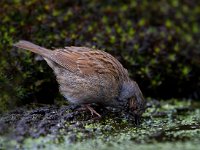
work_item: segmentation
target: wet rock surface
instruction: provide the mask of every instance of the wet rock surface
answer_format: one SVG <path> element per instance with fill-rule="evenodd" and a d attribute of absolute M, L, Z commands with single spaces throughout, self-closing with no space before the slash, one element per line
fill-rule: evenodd
<path fill-rule="evenodd" d="M 138 145 L 146 143 L 147 144 L 171 142 L 171 143 L 178 142 L 196 142 L 200 140 L 200 106 L 198 102 L 182 101 L 173 100 L 160 102 L 155 100 L 150 100 L 147 105 L 148 109 L 142 118 L 141 124 L 135 126 L 133 119 L 131 119 L 129 115 L 123 111 L 109 108 L 99 108 L 95 106 L 95 109 L 103 116 L 100 119 L 95 116 L 91 116 L 89 111 L 82 111 L 76 106 L 70 106 L 62 105 L 64 106 L 46 105 L 28 105 L 0 115 L 0 147 L 4 147 L 12 145 L 16 148 L 16 144 L 20 148 L 25 148 L 23 147 L 29 145 L 43 146 L 47 148 L 47 145 L 55 146 L 60 144 L 64 147 L 70 146 L 70 143 L 74 143 L 73 146 L 78 145 L 83 142 L 87 145 L 90 140 L 95 141 L 98 143 L 103 141 L 103 144 L 96 144 L 100 146 L 107 144 L 112 146 L 116 144 L 122 146 L 124 142 L 131 142 Z"/>
<path fill-rule="evenodd" d="M 72 106 L 49 106 L 51 105 L 35 106 L 29 105 L 1 115 L 0 120 L 0 135 L 5 135 L 10 138 L 19 141 L 23 141 L 27 136 L 37 138 L 40 136 L 44 136 L 48 134 L 55 134 L 53 135 L 59 134 L 60 130 L 62 130 L 62 134 L 64 134 L 72 131 L 79 130 L 84 133 L 90 135 L 90 131 L 84 129 L 86 124 L 96 123 L 100 122 L 109 116 L 119 122 L 123 120 L 128 118 L 130 122 L 134 121 L 121 111 L 109 108 L 105 108 L 99 109 L 97 106 L 96 110 L 102 115 L 102 118 L 98 118 L 97 116 L 93 115 L 87 110 L 83 110 L 79 107 L 71 105 Z M 71 141 L 76 141 L 72 133 Z"/>

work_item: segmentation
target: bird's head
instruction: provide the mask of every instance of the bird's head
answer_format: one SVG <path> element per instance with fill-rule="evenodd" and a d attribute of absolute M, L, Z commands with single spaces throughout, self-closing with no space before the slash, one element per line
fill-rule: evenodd
<path fill-rule="evenodd" d="M 129 99 L 129 109 L 135 114 L 139 116 L 141 116 L 144 111 L 145 111 L 146 101 L 144 98 L 142 93 L 138 85 L 135 81 L 133 81 L 131 82 L 132 86 L 131 86 L 133 91 L 132 94 L 132 95 Z"/>
<path fill-rule="evenodd" d="M 141 91 L 138 85 L 135 81 L 129 81 L 128 83 L 124 83 L 120 96 L 122 100 L 123 99 L 124 100 L 127 105 L 128 103 L 128 108 L 129 112 L 133 114 L 135 117 L 135 119 L 139 119 L 141 115 L 142 115 L 145 110 L 146 106 L 146 100 L 145 100 Z"/>

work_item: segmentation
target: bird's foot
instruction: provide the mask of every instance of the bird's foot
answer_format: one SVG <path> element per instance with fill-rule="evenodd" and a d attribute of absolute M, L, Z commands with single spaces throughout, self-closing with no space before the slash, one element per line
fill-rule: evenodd
<path fill-rule="evenodd" d="M 92 116 L 94 116 L 94 114 L 99 118 L 101 118 L 101 116 L 98 112 L 93 109 L 95 108 L 93 108 L 88 104 L 84 104 L 86 105 L 82 105 L 82 107 L 77 110 L 81 110 L 81 111 L 85 110 L 83 111 L 88 110 L 90 111 Z"/>
<path fill-rule="evenodd" d="M 101 115 L 94 110 L 91 106 L 87 104 L 87 105 L 84 106 L 89 110 L 90 110 L 92 117 L 94 114 L 97 115 L 100 119 L 101 117 Z"/>

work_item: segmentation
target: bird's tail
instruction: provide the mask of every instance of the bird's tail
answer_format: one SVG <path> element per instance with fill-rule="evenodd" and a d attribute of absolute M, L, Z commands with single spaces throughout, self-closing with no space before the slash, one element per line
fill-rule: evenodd
<path fill-rule="evenodd" d="M 40 55 L 48 58 L 52 56 L 51 55 L 53 51 L 50 50 L 45 48 L 32 43 L 27 41 L 22 40 L 18 42 L 13 45 L 14 46 L 22 49 L 31 51 Z"/>

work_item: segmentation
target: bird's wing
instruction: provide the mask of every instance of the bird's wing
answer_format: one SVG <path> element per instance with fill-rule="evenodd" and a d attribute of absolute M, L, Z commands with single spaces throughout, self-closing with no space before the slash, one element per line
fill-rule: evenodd
<path fill-rule="evenodd" d="M 62 66 L 68 70 L 72 72 L 75 72 L 80 75 L 89 76 L 97 74 L 109 74 L 113 76 L 118 80 L 120 80 L 120 78 L 125 80 L 128 79 L 128 74 L 127 70 L 123 67 L 119 61 L 109 54 L 105 52 L 98 50 L 93 50 L 89 48 L 81 47 L 67 47 L 64 49 L 60 49 L 54 50 L 54 56 L 53 60 L 58 60 L 55 62 Z"/>

